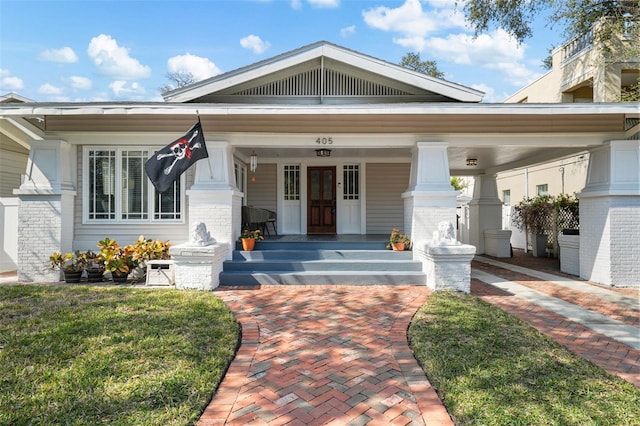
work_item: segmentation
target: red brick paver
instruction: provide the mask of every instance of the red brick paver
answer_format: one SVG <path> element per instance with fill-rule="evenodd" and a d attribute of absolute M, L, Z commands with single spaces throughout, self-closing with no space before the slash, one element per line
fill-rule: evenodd
<path fill-rule="evenodd" d="M 559 314 L 552 312 L 474 278 L 471 283 L 471 293 L 495 305 L 526 322 L 573 352 L 582 356 L 611 373 L 619 376 L 640 388 L 640 351 L 594 331 L 584 325 L 571 321 Z M 594 294 L 567 288 L 513 271 L 474 261 L 473 267 L 532 288 L 544 293 L 637 327 L 640 322 L 640 309 L 626 304 L 616 303 L 603 299 Z M 516 264 L 523 267 L 540 270 L 562 276 L 566 276 L 578 280 L 578 278 L 561 273 L 555 269 L 557 263 L 556 259 L 536 258 L 526 254 L 518 253 L 515 259 L 496 259 L 502 262 Z M 620 293 L 637 297 L 638 289 L 609 289 Z M 586 282 L 584 284 L 596 286 L 597 284 Z"/>
<path fill-rule="evenodd" d="M 407 329 L 412 316 L 430 295 L 428 288 L 417 286 L 263 286 L 248 289 L 220 288 L 217 293 L 233 311 L 242 326 L 243 334 L 241 347 L 218 391 L 200 419 L 199 425 L 235 424 L 292 425 L 348 424 L 359 425 L 406 425 L 410 424 L 453 425 L 449 415 L 408 347 Z"/>

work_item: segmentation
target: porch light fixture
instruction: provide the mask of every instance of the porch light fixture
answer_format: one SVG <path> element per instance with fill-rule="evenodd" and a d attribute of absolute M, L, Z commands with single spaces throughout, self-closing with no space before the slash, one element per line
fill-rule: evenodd
<path fill-rule="evenodd" d="M 256 171 L 257 167 L 257 155 L 254 150 L 251 155 L 250 158 L 250 170 L 252 173 Z"/>
<path fill-rule="evenodd" d="M 479 161 L 475 158 L 468 158 L 466 161 L 466 165 L 469 166 L 477 166 L 478 162 Z"/>
<path fill-rule="evenodd" d="M 320 149 L 316 149 L 316 155 L 319 157 L 329 157 L 331 154 L 331 150 L 329 149 L 324 148 Z"/>

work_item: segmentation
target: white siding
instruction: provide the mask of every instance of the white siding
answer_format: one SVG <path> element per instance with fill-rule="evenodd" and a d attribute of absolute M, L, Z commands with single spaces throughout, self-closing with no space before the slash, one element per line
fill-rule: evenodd
<path fill-rule="evenodd" d="M 29 151 L 25 148 L 4 137 L 0 137 L 0 197 L 13 197 L 13 189 L 20 187 L 21 181 L 21 175 L 26 173 L 26 167 L 28 159 Z"/>
<path fill-rule="evenodd" d="M 122 245 L 133 243 L 142 234 L 145 238 L 169 240 L 173 245 L 187 242 L 189 238 L 188 221 L 188 196 L 186 196 L 183 208 L 184 216 L 183 223 L 174 223 L 160 224 L 156 223 L 130 224 L 82 224 L 82 217 L 83 182 L 82 175 L 83 168 L 82 161 L 82 146 L 78 146 L 77 165 L 78 174 L 77 179 L 77 195 L 75 199 L 74 236 L 72 245 L 73 249 L 86 250 L 96 250 L 98 241 L 108 237 Z M 187 189 L 193 185 L 195 166 L 185 172 Z"/>
<path fill-rule="evenodd" d="M 277 211 L 277 168 L 276 164 L 259 164 L 254 174 L 248 172 L 247 193 L 247 199 L 246 204 L 249 206 L 267 209 L 273 211 Z M 251 176 L 255 176 L 255 182 L 251 181 Z"/>
<path fill-rule="evenodd" d="M 402 230 L 404 226 L 404 201 L 400 195 L 407 190 L 409 181 L 410 163 L 389 164 L 369 163 L 366 167 L 366 214 L 367 234 L 390 234 L 392 228 L 398 228 Z"/>

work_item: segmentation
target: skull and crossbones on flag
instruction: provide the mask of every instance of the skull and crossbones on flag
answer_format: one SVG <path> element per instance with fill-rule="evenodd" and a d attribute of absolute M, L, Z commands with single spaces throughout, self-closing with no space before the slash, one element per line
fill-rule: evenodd
<path fill-rule="evenodd" d="M 145 170 L 149 178 L 155 187 L 159 192 L 163 192 L 170 188 L 171 186 L 181 175 L 185 171 L 198 160 L 208 157 L 204 137 L 200 120 L 184 135 L 159 151 L 155 152 L 145 163 Z"/>

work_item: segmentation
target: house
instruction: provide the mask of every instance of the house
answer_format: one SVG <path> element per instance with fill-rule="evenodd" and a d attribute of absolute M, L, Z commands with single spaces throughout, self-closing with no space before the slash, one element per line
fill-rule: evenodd
<path fill-rule="evenodd" d="M 20 199 L 19 252 L 19 281 L 57 280 L 44 266 L 51 251 L 94 248 L 97 241 L 107 236 L 120 241 L 133 241 L 140 234 L 177 243 L 187 241 L 190 228 L 201 221 L 225 251 L 223 258 L 230 258 L 240 231 L 243 204 L 276 210 L 279 234 L 388 234 L 394 226 L 410 233 L 417 249 L 427 243 L 442 221 L 456 222 L 456 193 L 450 185 L 450 175 L 473 175 L 475 179 L 468 238 L 479 254 L 485 252 L 484 231 L 501 229 L 501 206 L 495 177 L 497 173 L 590 150 L 589 180 L 581 203 L 585 259 L 580 268 L 582 277 L 609 284 L 640 283 L 639 258 L 640 226 L 627 218 L 640 216 L 639 141 L 627 140 L 626 119 L 639 117 L 637 104 L 482 104 L 482 92 L 447 81 L 433 78 L 327 42 L 318 42 L 170 92 L 163 102 L 125 103 L 37 103 L 0 105 L 2 120 L 44 120 L 43 139 L 26 138 L 31 150 L 25 179 L 15 193 Z M 143 163 L 157 150 L 184 133 L 199 118 L 202 122 L 209 158 L 196 162 L 168 192 L 156 193 L 143 172 Z"/>
<path fill-rule="evenodd" d="M 20 185 L 22 175 L 25 171 L 29 154 L 29 145 L 25 141 L 31 138 L 39 138 L 38 129 L 34 124 L 20 119 L 1 119 L 0 124 L 1 128 L 0 137 L 0 273 L 17 270 L 17 231 L 18 209 L 18 198 L 13 195 L 13 189 Z M 33 102 L 31 100 L 14 93 L 0 96 L 0 104 Z"/>

